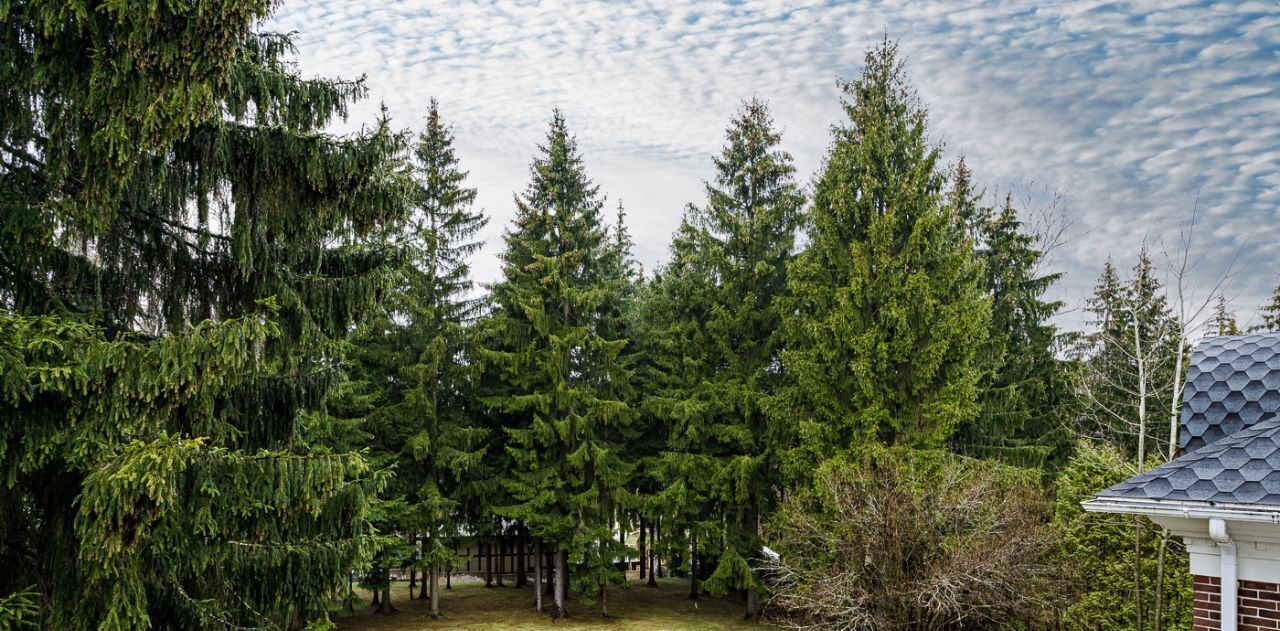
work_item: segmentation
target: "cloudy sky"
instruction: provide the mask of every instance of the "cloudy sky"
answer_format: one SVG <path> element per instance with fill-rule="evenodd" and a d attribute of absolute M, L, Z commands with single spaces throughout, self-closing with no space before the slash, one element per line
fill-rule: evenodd
<path fill-rule="evenodd" d="M 1270 292 L 1280 263 L 1280 2 L 1153 0 L 1042 3 L 1034 0 L 813 2 L 655 0 L 635 3 L 479 2 L 460 0 L 285 0 L 268 28 L 296 32 L 302 74 L 367 78 L 372 98 L 354 110 L 349 125 L 370 121 L 382 101 L 400 126 L 418 127 L 433 95 L 455 130 L 459 153 L 491 221 L 476 272 L 482 282 L 495 279 L 501 232 L 513 214 L 512 194 L 526 186 L 529 162 L 553 107 L 561 107 L 578 137 L 591 173 L 613 204 L 623 201 L 646 270 L 660 263 L 685 203 L 703 201 L 702 181 L 711 175 L 710 155 L 719 150 L 727 120 L 743 99 L 758 96 L 769 101 L 805 183 L 821 162 L 832 124 L 841 118 L 837 78 L 857 76 L 865 49 L 888 33 L 907 55 L 909 75 L 931 111 L 931 130 L 950 162 L 963 155 L 988 191 L 1008 191 L 1041 210 L 1056 199 L 1070 221 L 1069 240 L 1056 251 L 1055 266 L 1068 275 L 1056 291 L 1076 307 L 1089 291 L 1107 255 L 1127 269 L 1145 240 L 1161 264 L 1198 200 L 1196 286 L 1209 288 L 1239 253 L 1227 295 L 1245 322 Z"/>

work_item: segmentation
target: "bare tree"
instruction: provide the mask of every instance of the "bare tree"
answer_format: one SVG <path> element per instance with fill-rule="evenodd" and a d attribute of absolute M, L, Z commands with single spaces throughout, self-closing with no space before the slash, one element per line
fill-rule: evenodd
<path fill-rule="evenodd" d="M 779 557 L 765 560 L 765 575 L 773 578 L 771 617 L 791 629 L 852 631 L 1037 628 L 1054 592 L 1054 568 L 1045 558 L 1052 541 L 1043 522 L 1045 504 L 1037 483 L 994 464 L 939 452 L 885 452 L 857 465 L 818 473 L 821 492 L 801 493 L 785 501 L 771 537 L 780 544 Z"/>
<path fill-rule="evenodd" d="M 1172 250 L 1161 242 L 1170 278 L 1166 285 L 1169 289 L 1175 314 L 1174 349 L 1175 357 L 1172 383 L 1169 393 L 1169 431 L 1166 459 L 1170 461 L 1177 457 L 1181 409 L 1185 389 L 1184 368 L 1192 337 L 1197 336 L 1212 318 L 1215 301 L 1223 298 L 1223 289 L 1235 275 L 1235 267 L 1243 248 L 1243 244 L 1236 250 L 1227 268 L 1206 289 L 1196 284 L 1195 277 L 1205 260 L 1203 252 L 1193 257 L 1193 245 L 1198 217 L 1198 194 L 1188 219 L 1180 225 L 1178 240 Z M 1171 533 L 1161 526 L 1157 560 L 1156 592 L 1153 613 L 1153 631 L 1161 631 L 1163 620 L 1165 561 Z"/>

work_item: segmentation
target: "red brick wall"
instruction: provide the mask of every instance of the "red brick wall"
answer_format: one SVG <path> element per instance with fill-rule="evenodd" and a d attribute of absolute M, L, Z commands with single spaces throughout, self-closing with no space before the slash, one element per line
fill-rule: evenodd
<path fill-rule="evenodd" d="M 1280 630 L 1280 585 L 1275 584 L 1250 581 L 1240 581 L 1238 589 L 1238 630 L 1244 631 Z M 1215 631 L 1220 629 L 1220 578 L 1197 575 L 1193 577 L 1195 613 L 1193 631 Z"/>
<path fill-rule="evenodd" d="M 1193 577 L 1194 603 L 1194 610 L 1193 631 L 1208 631 L 1220 629 L 1220 578 L 1196 575 Z"/>

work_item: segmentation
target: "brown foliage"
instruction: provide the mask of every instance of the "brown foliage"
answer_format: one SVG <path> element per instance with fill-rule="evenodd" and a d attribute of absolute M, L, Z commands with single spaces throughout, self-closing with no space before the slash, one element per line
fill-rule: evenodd
<path fill-rule="evenodd" d="M 878 450 L 855 464 L 845 463 L 824 467 L 816 478 L 815 489 L 788 498 L 773 523 L 771 538 L 779 544 L 780 558 L 766 562 L 773 581 L 771 607 L 777 622 L 789 628 L 859 631 L 1043 628 L 1054 584 L 1052 567 L 1046 561 L 1053 539 L 1045 524 L 1047 505 L 1033 476 L 996 464 L 943 453 Z"/>

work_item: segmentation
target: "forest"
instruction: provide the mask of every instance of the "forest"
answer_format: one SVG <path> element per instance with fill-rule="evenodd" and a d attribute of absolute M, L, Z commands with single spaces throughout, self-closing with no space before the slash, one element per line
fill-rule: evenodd
<path fill-rule="evenodd" d="M 547 127 L 503 235 L 500 280 L 480 286 L 470 272 L 486 222 L 442 106 L 407 130 L 384 114 L 350 135 L 329 132 L 368 91 L 361 80 L 304 78 L 291 62 L 292 37 L 263 30 L 275 2 L 52 2 L 0 1 L 0 567 L 0 629 L 330 629 L 356 607 L 396 616 L 391 583 L 405 578 L 434 617 L 450 615 L 439 594 L 460 568 L 459 542 L 514 541 L 536 561 L 514 573 L 530 619 L 609 615 L 610 599 L 631 586 L 626 563 L 687 582 L 689 598 L 729 598 L 747 619 L 791 629 L 1191 629 L 1192 585 L 1183 543 L 1149 520 L 1084 513 L 1082 498 L 1176 456 L 1182 373 L 1198 338 L 1240 332 L 1221 284 L 1203 298 L 1186 290 L 1190 227 L 1177 245 L 1116 253 L 1095 283 L 1081 330 L 1063 329 L 1051 254 L 1065 232 L 1038 209 L 994 189 L 931 136 L 929 116 L 893 39 L 868 42 L 861 72 L 841 84 L 843 119 L 788 123 L 833 127 L 818 173 L 798 173 L 766 101 L 745 100 L 729 121 L 702 199 L 690 200 L 661 267 L 643 271 L 633 256 L 626 209 L 606 202 L 565 113 L 548 104 Z M 1257 328 L 1280 329 L 1280 291 Z"/>

